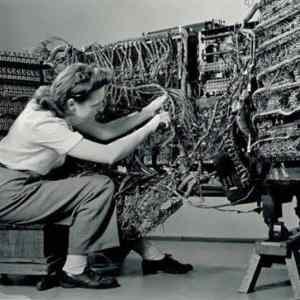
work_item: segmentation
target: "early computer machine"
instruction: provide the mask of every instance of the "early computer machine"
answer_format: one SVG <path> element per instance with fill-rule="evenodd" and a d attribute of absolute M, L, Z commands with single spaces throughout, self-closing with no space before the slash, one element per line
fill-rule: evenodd
<path fill-rule="evenodd" d="M 205 158 L 211 159 L 223 186 L 227 197 L 233 205 L 257 201 L 258 211 L 262 210 L 265 222 L 269 228 L 269 240 L 257 243 L 246 274 L 239 290 L 247 293 L 253 290 L 262 267 L 269 267 L 274 263 L 286 263 L 296 299 L 300 299 L 299 254 L 299 227 L 288 229 L 280 219 L 282 215 L 282 205 L 296 197 L 295 213 L 299 218 L 299 185 L 300 181 L 299 156 L 299 141 L 300 67 L 300 1 L 262 0 L 253 7 L 242 26 L 233 35 L 232 42 L 225 42 L 223 49 L 216 43 L 212 44 L 217 46 L 216 56 L 224 58 L 229 49 L 235 42 L 234 51 L 230 58 L 235 60 L 232 69 L 229 62 L 224 70 L 225 74 L 234 70 L 230 86 L 218 95 L 218 89 L 211 87 L 210 80 L 206 96 L 218 96 L 213 107 L 206 108 L 206 114 L 201 114 L 204 119 L 208 115 L 207 128 L 211 132 L 199 147 Z M 259 22 L 252 28 L 246 28 L 246 25 L 255 13 L 260 13 Z M 220 38 L 221 34 L 215 34 L 213 38 Z M 223 128 L 222 136 L 218 132 Z"/>
<path fill-rule="evenodd" d="M 254 140 L 249 145 L 249 153 L 253 152 L 262 159 L 263 164 L 268 164 L 267 171 L 262 184 L 267 189 L 262 192 L 262 202 L 264 209 L 264 221 L 270 227 L 269 238 L 270 242 L 261 243 L 257 245 L 256 251 L 251 260 L 249 268 L 240 288 L 243 293 L 253 290 L 257 278 L 262 267 L 268 267 L 277 262 L 286 263 L 296 299 L 300 299 L 299 262 L 299 227 L 293 230 L 288 230 L 283 223 L 278 220 L 282 217 L 282 204 L 291 201 L 294 195 L 297 202 L 295 213 L 299 217 L 300 208 L 299 187 L 300 180 L 299 165 L 299 114 L 300 92 L 300 1 L 260 1 L 252 11 L 259 10 L 261 17 L 259 24 L 254 28 L 254 36 L 256 40 L 255 60 L 253 71 L 258 85 L 251 98 L 254 109 L 251 115 L 251 121 L 256 133 Z M 272 241 L 278 242 L 273 244 Z"/>

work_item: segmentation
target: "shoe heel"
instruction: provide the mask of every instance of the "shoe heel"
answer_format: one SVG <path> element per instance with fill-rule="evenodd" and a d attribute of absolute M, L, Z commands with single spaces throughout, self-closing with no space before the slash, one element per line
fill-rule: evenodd
<path fill-rule="evenodd" d="M 60 286 L 64 288 L 74 288 L 77 286 L 75 284 L 63 282 L 60 282 Z"/>
<path fill-rule="evenodd" d="M 147 275 L 156 274 L 157 272 L 157 268 L 154 267 L 146 262 L 143 261 L 142 264 L 142 271 L 143 275 Z"/>

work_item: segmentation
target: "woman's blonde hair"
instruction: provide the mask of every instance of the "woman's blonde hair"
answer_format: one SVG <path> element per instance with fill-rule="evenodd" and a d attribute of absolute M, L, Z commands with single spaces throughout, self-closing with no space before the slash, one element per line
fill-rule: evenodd
<path fill-rule="evenodd" d="M 67 106 L 67 100 L 72 98 L 77 102 L 84 102 L 92 91 L 99 89 L 111 82 L 112 78 L 112 70 L 101 68 L 91 65 L 81 63 L 77 63 L 67 66 L 64 70 L 60 72 L 50 86 L 42 86 L 37 89 L 33 97 L 37 102 L 41 109 L 49 110 L 55 113 L 59 117 L 65 117 L 65 114 Z"/>

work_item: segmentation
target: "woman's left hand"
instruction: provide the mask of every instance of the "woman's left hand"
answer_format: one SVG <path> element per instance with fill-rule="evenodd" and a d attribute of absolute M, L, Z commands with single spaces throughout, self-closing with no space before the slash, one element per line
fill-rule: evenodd
<path fill-rule="evenodd" d="M 146 112 L 150 114 L 150 116 L 153 116 L 159 112 L 159 111 L 163 106 L 163 105 L 167 99 L 168 98 L 168 94 L 166 93 L 161 96 L 160 96 L 155 99 L 149 104 L 144 108 L 144 111 L 148 111 Z"/>
<path fill-rule="evenodd" d="M 149 125 L 150 123 L 152 127 L 152 132 L 154 132 L 158 129 L 160 125 L 165 128 L 168 128 L 170 124 L 171 121 L 169 113 L 165 111 L 164 111 L 157 114 L 149 121 Z"/>

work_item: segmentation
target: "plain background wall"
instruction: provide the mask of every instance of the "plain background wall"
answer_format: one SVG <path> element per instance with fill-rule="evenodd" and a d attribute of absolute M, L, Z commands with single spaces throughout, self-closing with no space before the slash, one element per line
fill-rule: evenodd
<path fill-rule="evenodd" d="M 229 24 L 240 23 L 249 11 L 244 0 L 187 0 L 183 1 L 175 0 L 45 0 L 0 0 L 0 50 L 9 49 L 13 50 L 32 49 L 39 42 L 52 36 L 58 36 L 64 38 L 77 47 L 87 46 L 91 43 L 96 42 L 103 44 L 127 38 L 139 37 L 144 32 L 162 29 L 175 26 L 195 23 L 213 19 L 224 19 Z M 152 235 L 160 235 L 194 237 L 249 238 L 257 238 L 266 237 L 267 229 L 263 222 L 262 216 L 253 213 L 248 214 L 223 213 L 212 210 L 204 210 L 186 205 L 174 215 L 161 227 L 156 230 Z M 296 220 L 292 212 L 292 204 L 288 204 L 285 213 L 288 224 L 295 224 Z M 212 205 L 222 203 L 226 203 L 226 199 L 210 198 L 206 203 Z M 247 205 L 242 209 L 249 209 L 254 207 Z"/>

